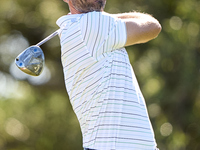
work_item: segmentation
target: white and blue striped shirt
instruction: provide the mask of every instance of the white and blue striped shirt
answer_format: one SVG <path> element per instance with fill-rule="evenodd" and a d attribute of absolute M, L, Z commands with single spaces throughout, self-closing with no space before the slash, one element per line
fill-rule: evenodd
<path fill-rule="evenodd" d="M 144 99 L 140 90 L 126 51 L 124 47 L 127 36 L 125 23 L 120 19 L 111 17 L 110 15 L 104 12 L 90 12 L 90 13 L 70 15 L 64 16 L 58 19 L 57 23 L 62 30 L 60 35 L 61 51 L 61 55 L 66 87 L 73 109 L 79 121 L 81 128 L 83 139 L 83 147 L 100 150 L 154 150 L 156 146 L 154 135 L 147 111 Z"/>

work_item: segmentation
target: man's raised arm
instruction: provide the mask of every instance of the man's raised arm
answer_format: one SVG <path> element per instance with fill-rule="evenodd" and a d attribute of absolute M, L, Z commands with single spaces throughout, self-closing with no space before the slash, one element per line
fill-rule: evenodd
<path fill-rule="evenodd" d="M 153 17 L 151 15 L 142 13 L 134 12 L 129 12 L 131 13 L 113 14 L 113 16 L 120 18 L 124 20 L 126 24 L 127 36 L 127 41 L 125 46 L 133 45 L 135 44 L 144 43 L 149 41 L 157 37 L 161 30 L 161 26 L 159 22 Z"/>

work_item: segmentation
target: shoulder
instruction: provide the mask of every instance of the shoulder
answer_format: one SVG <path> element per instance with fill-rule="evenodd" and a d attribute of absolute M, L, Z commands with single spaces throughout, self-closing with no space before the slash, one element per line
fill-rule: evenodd
<path fill-rule="evenodd" d="M 113 21 L 120 20 L 122 20 L 118 18 L 113 15 L 103 11 L 102 12 L 94 11 L 92 12 L 84 13 L 83 16 L 83 18 L 88 17 L 92 18 L 92 19 L 96 18 L 96 19 L 100 17 L 103 18 L 108 18 L 112 20 Z"/>
<path fill-rule="evenodd" d="M 86 23 L 91 25 L 92 26 L 97 26 L 98 24 L 102 24 L 104 27 L 107 26 L 113 27 L 120 24 L 124 24 L 125 26 L 125 24 L 124 20 L 121 19 L 116 17 L 113 15 L 105 12 L 101 12 L 93 11 L 94 12 L 85 13 L 81 19 L 81 24 L 86 24 Z"/>

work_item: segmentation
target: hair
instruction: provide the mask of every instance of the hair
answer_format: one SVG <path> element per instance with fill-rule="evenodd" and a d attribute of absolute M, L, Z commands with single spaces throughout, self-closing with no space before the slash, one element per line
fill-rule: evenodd
<path fill-rule="evenodd" d="M 106 0 L 72 0 L 72 3 L 75 9 L 80 12 L 83 13 L 85 13 L 95 11 L 103 11 L 104 8 L 106 3 Z"/>

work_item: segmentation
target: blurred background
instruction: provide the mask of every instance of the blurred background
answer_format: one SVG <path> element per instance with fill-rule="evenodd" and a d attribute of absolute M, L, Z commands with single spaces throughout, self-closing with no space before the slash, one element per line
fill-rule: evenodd
<path fill-rule="evenodd" d="M 79 125 L 68 98 L 64 83 L 61 61 L 60 60 L 60 46 L 58 36 L 41 46 L 45 54 L 46 64 L 43 73 L 38 77 L 32 77 L 27 75 L 22 72 L 15 66 L 14 61 L 15 57 L 26 48 L 37 43 L 59 28 L 55 22 L 59 17 L 68 13 L 68 6 L 61 0 L 1 0 L 0 9 L 0 150 L 82 150 L 82 139 Z M 162 26 L 162 31 L 156 39 L 144 44 L 127 47 L 130 59 L 142 91 L 146 100 L 149 113 L 153 126 L 158 146 L 162 150 L 200 150 L 200 25 L 200 0 L 107 0 L 107 4 L 105 10 L 110 13 L 115 13 L 128 12 L 134 10 L 151 14 L 158 19 Z"/>

